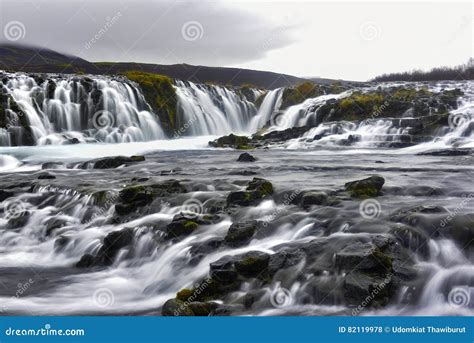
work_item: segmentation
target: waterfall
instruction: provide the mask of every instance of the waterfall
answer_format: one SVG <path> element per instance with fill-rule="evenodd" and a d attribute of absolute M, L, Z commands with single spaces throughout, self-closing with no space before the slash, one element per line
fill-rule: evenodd
<path fill-rule="evenodd" d="M 177 126 L 186 128 L 184 135 L 223 135 L 231 133 L 248 133 L 251 120 L 257 113 L 255 105 L 244 96 L 237 91 L 222 86 L 212 85 L 197 84 L 190 82 L 176 81 L 176 91 L 178 99 L 177 117 L 179 121 Z M 259 94 L 256 90 L 253 96 Z"/>
<path fill-rule="evenodd" d="M 255 132 L 266 124 L 270 119 L 275 110 L 279 109 L 281 104 L 282 96 L 284 88 L 277 88 L 279 89 L 272 90 L 267 93 L 264 98 L 256 116 L 252 120 L 250 126 L 252 132 Z"/>
<path fill-rule="evenodd" d="M 33 77 L 21 74 L 10 74 L 6 73 L 0 82 L 2 93 L 6 95 L 5 123 L 0 130 L 0 146 L 23 145 L 70 144 L 86 142 L 97 142 L 118 143 L 155 140 L 165 137 L 158 119 L 154 114 L 148 111 L 148 107 L 142 95 L 134 85 L 121 78 L 101 77 L 94 78 L 73 76 L 39 75 Z"/>

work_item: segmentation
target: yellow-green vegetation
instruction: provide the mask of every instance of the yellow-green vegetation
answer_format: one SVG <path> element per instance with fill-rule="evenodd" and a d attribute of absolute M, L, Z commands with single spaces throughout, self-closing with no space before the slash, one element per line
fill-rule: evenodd
<path fill-rule="evenodd" d="M 308 81 L 301 84 L 292 88 L 286 88 L 283 93 L 282 97 L 282 101 L 281 108 L 286 108 L 293 105 L 298 104 L 309 98 L 316 97 L 325 94 L 324 90 L 316 84 Z"/>
<path fill-rule="evenodd" d="M 192 289 L 185 288 L 181 290 L 176 294 L 176 298 L 179 300 L 184 301 L 188 301 L 188 300 L 193 294 L 194 293 Z"/>
<path fill-rule="evenodd" d="M 356 92 L 349 97 L 342 99 L 340 105 L 341 109 L 347 109 L 355 105 L 354 103 L 366 110 L 373 110 L 375 106 L 379 106 L 383 103 L 384 99 L 383 95 L 376 93 L 364 93 Z"/>
<path fill-rule="evenodd" d="M 393 98 L 404 101 L 411 101 L 417 98 L 430 96 L 433 94 L 426 88 L 422 88 L 418 90 L 414 88 L 401 88 L 396 90 L 393 94 Z"/>
<path fill-rule="evenodd" d="M 176 125 L 176 116 L 177 98 L 174 86 L 171 78 L 162 75 L 149 73 L 138 71 L 130 71 L 125 72 L 125 76 L 130 80 L 138 83 L 142 90 L 144 97 L 153 110 L 159 117 L 163 124 L 169 129 L 174 129 Z"/>

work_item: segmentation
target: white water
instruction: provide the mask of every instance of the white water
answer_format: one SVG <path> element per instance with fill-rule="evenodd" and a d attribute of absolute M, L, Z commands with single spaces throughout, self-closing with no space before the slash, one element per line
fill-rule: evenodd
<path fill-rule="evenodd" d="M 7 108 L 8 117 L 7 129 L 0 129 L 0 145 L 29 145 L 66 144 L 74 140 L 78 142 L 100 142 L 117 143 L 155 140 L 165 137 L 157 117 L 147 110 L 144 100 L 137 88 L 131 83 L 104 77 L 96 77 L 89 81 L 76 77 L 57 77 L 49 75 L 46 81 L 38 85 L 34 78 L 21 74 L 8 74 L 7 81 L 0 85 L 12 97 L 23 112 L 26 118 L 21 118 L 22 114 Z M 31 132 L 27 132 L 21 125 L 21 121 L 26 121 L 31 128 Z M 49 87 L 54 87 L 54 92 L 49 91 Z"/>
<path fill-rule="evenodd" d="M 179 120 L 176 126 L 185 128 L 184 135 L 223 135 L 231 133 L 245 133 L 249 132 L 249 125 L 251 120 L 257 112 L 255 105 L 234 90 L 224 87 L 215 85 L 209 86 L 190 82 L 176 81 L 176 91 L 178 99 L 178 105 L 177 112 Z"/>

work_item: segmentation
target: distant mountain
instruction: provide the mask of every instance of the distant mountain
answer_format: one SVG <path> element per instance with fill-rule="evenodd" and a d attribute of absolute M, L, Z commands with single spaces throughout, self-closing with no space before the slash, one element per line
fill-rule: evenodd
<path fill-rule="evenodd" d="M 133 70 L 142 71 L 164 75 L 172 78 L 202 83 L 212 83 L 235 86 L 248 85 L 269 89 L 294 85 L 304 83 L 306 79 L 284 74 L 270 72 L 236 68 L 197 66 L 185 64 L 165 65 L 137 63 L 95 62 L 90 62 L 80 58 L 59 53 L 49 49 L 27 46 L 0 44 L 0 69 L 28 72 L 59 73 L 113 74 L 118 74 Z"/>
<path fill-rule="evenodd" d="M 18 69 L 23 67 L 26 72 L 29 67 L 35 69 L 39 66 L 51 65 L 54 66 L 61 66 L 65 67 L 73 65 L 84 67 L 94 67 L 92 63 L 78 57 L 65 55 L 52 50 L 43 48 L 8 44 L 0 44 L 0 68 L 20 70 Z"/>

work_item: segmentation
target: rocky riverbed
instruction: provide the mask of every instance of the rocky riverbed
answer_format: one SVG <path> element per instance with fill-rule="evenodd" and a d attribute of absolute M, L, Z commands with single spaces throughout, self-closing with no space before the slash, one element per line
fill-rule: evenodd
<path fill-rule="evenodd" d="M 157 149 L 142 156 L 137 150 L 134 157 L 54 160 L 37 154 L 38 148 L 18 149 L 13 153 L 21 164 L 14 170 L 0 174 L 2 208 L 0 264 L 2 271 L 0 292 L 4 314 L 142 314 L 165 315 L 313 315 L 416 314 L 473 315 L 473 300 L 459 302 L 455 296 L 469 294 L 474 286 L 473 247 L 474 238 L 473 157 L 469 150 L 457 156 L 421 155 L 402 150 L 336 148 L 308 150 L 252 150 L 242 157 L 242 151 L 205 148 L 205 142 L 201 149 L 170 151 Z"/>

